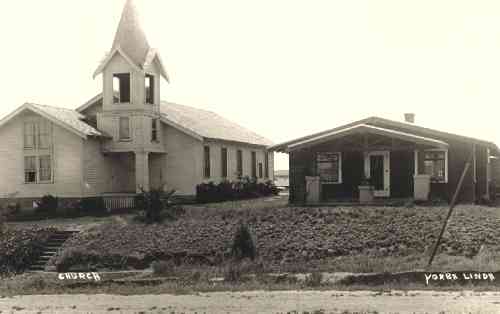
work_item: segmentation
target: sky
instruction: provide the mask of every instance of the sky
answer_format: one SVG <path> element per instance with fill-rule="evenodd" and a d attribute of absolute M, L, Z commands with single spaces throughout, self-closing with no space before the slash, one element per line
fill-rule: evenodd
<path fill-rule="evenodd" d="M 151 46 L 159 49 L 171 80 L 170 84 L 163 82 L 161 89 L 162 99 L 214 111 L 278 143 L 334 127 L 373 115 L 402 121 L 404 112 L 416 113 L 416 124 L 500 143 L 500 10 L 500 1 L 495 0 L 253 0 L 135 0 Z M 111 46 L 125 0 L 0 0 L 0 27 L 1 97 L 0 116 L 4 116 L 27 101 L 75 109 L 101 91 L 101 78 L 91 79 L 99 63 Z M 276 157 L 275 169 L 288 169 L 286 154 Z"/>

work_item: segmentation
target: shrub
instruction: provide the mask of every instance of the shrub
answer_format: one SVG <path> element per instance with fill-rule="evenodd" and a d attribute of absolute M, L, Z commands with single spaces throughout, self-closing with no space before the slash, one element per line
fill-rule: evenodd
<path fill-rule="evenodd" d="M 172 275 L 174 272 L 175 266 L 173 262 L 169 261 L 154 261 L 151 265 L 153 272 L 154 276 L 163 276 Z"/>
<path fill-rule="evenodd" d="M 149 224 L 152 223 L 161 222 L 164 217 L 171 219 L 175 219 L 179 213 L 179 210 L 173 206 L 171 199 L 176 190 L 172 190 L 168 192 L 164 191 L 163 187 L 159 188 L 151 188 L 149 192 L 141 188 L 141 193 L 137 194 L 135 199 L 137 208 L 141 210 L 142 213 L 139 218 Z"/>
<path fill-rule="evenodd" d="M 321 284 L 323 279 L 323 275 L 322 273 L 318 271 L 315 271 L 305 277 L 305 285 L 309 287 L 319 287 Z"/>
<path fill-rule="evenodd" d="M 37 201 L 36 204 L 37 204 L 36 211 L 40 213 L 49 214 L 55 214 L 58 208 L 58 198 L 49 194 L 42 197 L 41 200 Z"/>
<path fill-rule="evenodd" d="M 87 198 L 83 198 L 76 203 L 75 206 L 75 210 L 81 214 L 98 215 L 106 215 L 107 211 L 103 197 L 91 197 Z"/>
<path fill-rule="evenodd" d="M 279 194 L 279 190 L 271 180 L 264 183 L 258 183 L 257 179 L 246 176 L 238 179 L 237 181 L 231 182 L 226 180 L 217 184 L 213 182 L 203 183 L 196 186 L 196 199 L 198 203 L 203 203 L 220 202 L 225 201 L 247 199 L 268 196 Z"/>
<path fill-rule="evenodd" d="M 238 263 L 231 262 L 226 268 L 224 272 L 224 280 L 226 281 L 235 283 L 236 282 L 240 282 L 243 276 L 243 271 L 241 265 Z"/>
<path fill-rule="evenodd" d="M 240 260 L 244 258 L 249 258 L 254 260 L 256 253 L 256 249 L 249 229 L 246 224 L 240 223 L 240 224 L 235 234 L 232 245 L 231 249 L 231 253 L 233 257 Z"/>

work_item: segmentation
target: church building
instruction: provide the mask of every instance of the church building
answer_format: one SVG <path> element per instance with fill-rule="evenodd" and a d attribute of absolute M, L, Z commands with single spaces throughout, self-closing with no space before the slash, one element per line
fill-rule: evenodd
<path fill-rule="evenodd" d="M 273 153 L 267 149 L 272 143 L 265 138 L 212 112 L 160 100 L 160 80 L 170 80 L 158 51 L 151 48 L 142 29 L 132 0 L 127 0 L 119 24 L 111 50 L 97 68 L 93 78 L 102 75 L 102 92 L 74 110 L 32 103 L 26 103 L 0 121 L 0 198 L 18 199 L 27 204 L 48 194 L 64 199 L 73 199 L 111 195 L 132 195 L 141 189 L 163 186 L 167 189 L 175 189 L 178 195 L 193 196 L 199 183 L 213 181 L 234 180 L 241 176 L 249 176 L 261 181 L 273 180 Z"/>

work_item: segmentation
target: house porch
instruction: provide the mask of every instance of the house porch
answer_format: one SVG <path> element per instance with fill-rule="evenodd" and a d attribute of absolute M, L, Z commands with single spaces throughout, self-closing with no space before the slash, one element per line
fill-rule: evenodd
<path fill-rule="evenodd" d="M 308 140 L 298 144 L 289 151 L 290 157 L 290 203 L 355 204 L 360 203 L 360 186 L 370 186 L 373 190 L 373 197 L 368 203 L 374 205 L 381 205 L 416 197 L 415 182 L 416 178 L 425 177 L 430 181 L 430 176 L 423 175 L 424 171 L 433 171 L 444 177 L 445 173 L 432 169 L 433 165 L 424 162 L 425 152 L 436 149 L 447 153 L 447 144 L 439 141 L 397 132 L 386 132 L 377 128 L 366 127 L 341 136 L 323 137 L 319 140 Z M 429 192 L 442 195 L 445 200 L 448 190 L 448 184 L 444 182 L 427 184 Z M 420 188 L 418 184 L 417 195 Z"/>

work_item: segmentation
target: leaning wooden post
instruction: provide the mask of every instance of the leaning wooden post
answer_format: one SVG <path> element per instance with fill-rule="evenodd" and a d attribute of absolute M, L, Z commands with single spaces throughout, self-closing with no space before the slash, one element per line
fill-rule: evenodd
<path fill-rule="evenodd" d="M 435 244 L 431 255 L 428 263 L 427 267 L 430 267 L 432 263 L 440 243 L 442 237 L 446 228 L 448 221 L 451 216 L 453 209 L 455 206 L 458 195 L 460 191 L 466 174 L 470 166 L 472 156 L 472 154 L 466 163 L 458 184 L 451 201 L 449 210 L 446 218 L 444 222 L 438 238 Z"/>

